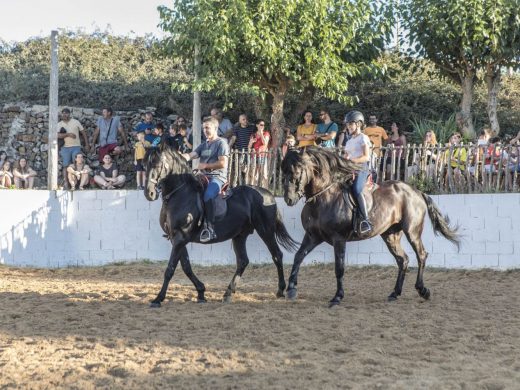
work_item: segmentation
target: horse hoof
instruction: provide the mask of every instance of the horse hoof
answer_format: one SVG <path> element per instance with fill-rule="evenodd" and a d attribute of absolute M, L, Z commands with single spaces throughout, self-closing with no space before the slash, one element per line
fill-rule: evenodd
<path fill-rule="evenodd" d="M 388 301 L 391 302 L 396 301 L 398 298 L 397 294 L 394 292 L 392 292 L 388 297 Z"/>
<path fill-rule="evenodd" d="M 223 301 L 222 299 L 223 303 L 224 303 L 228 304 L 232 302 L 232 299 L 230 295 L 226 295 L 223 297 Z"/>
<path fill-rule="evenodd" d="M 421 294 L 421 297 L 426 300 L 429 300 L 430 296 L 430 290 L 427 288 L 426 287 L 423 291 L 423 294 Z"/>
<path fill-rule="evenodd" d="M 337 298 L 332 299 L 329 303 L 329 308 L 332 308 L 339 305 L 340 304 L 340 300 Z"/>
<path fill-rule="evenodd" d="M 206 299 L 204 298 L 198 298 L 197 301 L 197 303 L 207 303 Z"/>
<path fill-rule="evenodd" d="M 161 307 L 161 303 L 159 302 L 157 302 L 153 301 L 152 303 L 151 301 L 150 307 L 153 308 L 159 308 Z"/>
<path fill-rule="evenodd" d="M 279 290 L 276 294 L 276 297 L 279 298 L 284 298 L 285 296 L 283 292 L 283 290 Z"/>
<path fill-rule="evenodd" d="M 295 288 L 291 289 L 288 289 L 287 292 L 287 299 L 293 301 L 297 298 L 297 289 Z"/>

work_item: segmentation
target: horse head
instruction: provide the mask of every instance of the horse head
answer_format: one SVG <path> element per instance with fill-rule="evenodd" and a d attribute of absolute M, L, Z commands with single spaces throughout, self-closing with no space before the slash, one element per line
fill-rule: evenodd
<path fill-rule="evenodd" d="M 309 167 L 305 160 L 305 153 L 304 149 L 294 149 L 289 151 L 282 162 L 281 166 L 284 179 L 283 178 L 284 199 L 288 206 L 293 206 L 305 195 L 305 187 L 309 184 L 311 171 L 309 173 Z"/>
<path fill-rule="evenodd" d="M 185 172 L 188 168 L 182 156 L 171 146 L 165 143 L 161 143 L 161 147 L 148 149 L 145 157 L 145 161 L 147 182 L 144 192 L 146 199 L 150 201 L 154 201 L 158 198 L 159 194 L 158 186 L 168 175 Z"/>

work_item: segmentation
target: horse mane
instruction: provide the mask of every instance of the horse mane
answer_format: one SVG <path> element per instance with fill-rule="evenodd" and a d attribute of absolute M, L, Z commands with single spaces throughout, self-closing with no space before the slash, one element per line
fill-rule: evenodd
<path fill-rule="evenodd" d="M 194 189 L 200 193 L 203 189 L 201 183 L 192 172 L 192 168 L 188 164 L 186 160 L 177 150 L 175 146 L 169 143 L 163 142 L 159 148 L 156 147 L 148 148 L 145 155 L 144 161 L 150 163 L 155 158 L 160 158 L 161 154 L 166 154 L 172 161 L 172 171 L 163 181 L 166 186 L 175 186 L 179 179 L 180 178 Z"/>
<path fill-rule="evenodd" d="M 320 147 L 310 146 L 300 149 L 292 150 L 288 152 L 282 164 L 282 169 L 285 170 L 289 167 L 298 164 L 306 166 L 306 160 L 309 160 L 315 167 L 318 175 L 325 181 L 334 181 L 346 183 L 350 183 L 354 179 L 355 172 L 362 169 L 362 164 L 357 164 L 345 159 L 336 152 Z"/>

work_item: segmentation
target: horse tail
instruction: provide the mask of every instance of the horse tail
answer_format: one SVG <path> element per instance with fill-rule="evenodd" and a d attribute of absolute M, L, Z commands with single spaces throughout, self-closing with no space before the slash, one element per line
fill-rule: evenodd
<path fill-rule="evenodd" d="M 432 225 L 435 235 L 441 233 L 444 237 L 455 245 L 460 249 L 460 242 L 461 238 L 458 232 L 459 227 L 458 225 L 452 228 L 450 225 L 449 216 L 443 216 L 438 208 L 434 203 L 432 199 L 427 194 L 421 193 L 426 203 L 428 212 Z"/>
<path fill-rule="evenodd" d="M 277 207 L 276 212 L 275 229 L 275 233 L 276 241 L 281 245 L 288 251 L 295 252 L 299 247 L 300 243 L 296 241 L 291 237 L 286 228 L 283 222 L 280 212 Z"/>

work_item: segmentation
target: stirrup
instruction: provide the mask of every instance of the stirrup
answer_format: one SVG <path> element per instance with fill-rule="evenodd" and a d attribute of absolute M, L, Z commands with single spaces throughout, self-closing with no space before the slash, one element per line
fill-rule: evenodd
<path fill-rule="evenodd" d="M 369 232 L 372 231 L 372 226 L 369 221 L 365 220 L 362 220 L 359 225 L 359 232 L 360 234 L 364 234 Z"/>
<path fill-rule="evenodd" d="M 211 229 L 207 227 L 204 227 L 200 235 L 200 242 L 205 243 L 212 240 L 216 238 L 216 236 L 215 232 Z"/>

